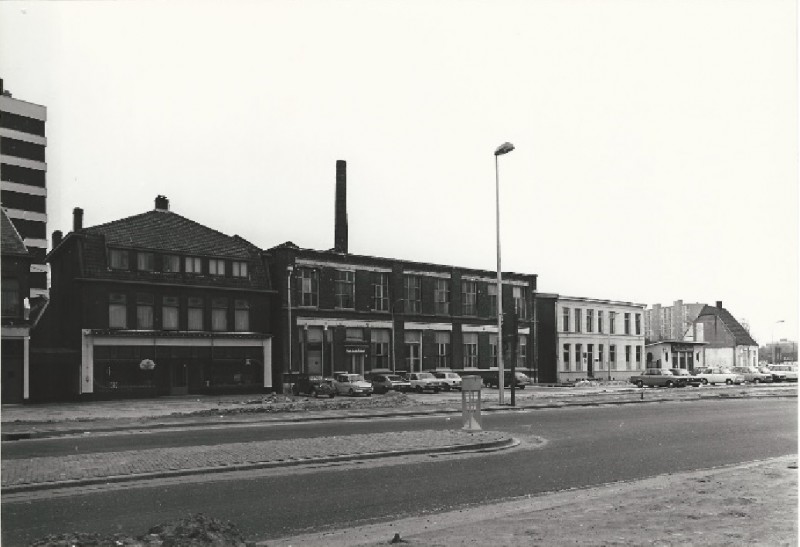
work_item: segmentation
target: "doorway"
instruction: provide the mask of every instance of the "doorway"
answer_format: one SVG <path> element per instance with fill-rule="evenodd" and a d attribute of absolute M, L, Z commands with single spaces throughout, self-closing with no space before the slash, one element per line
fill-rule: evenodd
<path fill-rule="evenodd" d="M 188 365 L 184 363 L 177 363 L 173 362 L 171 365 L 171 374 L 170 395 L 188 395 Z"/>

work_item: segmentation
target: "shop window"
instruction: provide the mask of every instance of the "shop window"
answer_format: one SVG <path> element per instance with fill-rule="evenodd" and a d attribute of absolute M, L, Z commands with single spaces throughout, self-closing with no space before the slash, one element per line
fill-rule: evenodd
<path fill-rule="evenodd" d="M 464 333 L 463 336 L 464 362 L 463 364 L 464 368 L 474 368 L 478 367 L 478 333 Z"/>
<path fill-rule="evenodd" d="M 127 328 L 127 295 L 120 293 L 111 293 L 109 296 L 109 328 L 114 329 L 123 329 Z"/>
<path fill-rule="evenodd" d="M 234 317 L 235 321 L 234 330 L 240 332 L 246 332 L 250 330 L 250 326 L 249 322 L 250 316 L 250 306 L 248 301 L 241 299 L 235 299 L 235 308 Z"/>
<path fill-rule="evenodd" d="M 142 330 L 152 330 L 154 325 L 154 298 L 152 294 L 146 293 L 137 293 L 137 329 Z"/>
<path fill-rule="evenodd" d="M 450 368 L 450 343 L 451 337 L 450 332 L 437 331 L 435 334 L 435 338 L 437 347 L 437 367 L 442 368 Z"/>
<path fill-rule="evenodd" d="M 370 333 L 371 341 L 371 354 L 372 368 L 389 368 L 389 355 L 390 331 L 386 329 L 372 329 Z"/>
<path fill-rule="evenodd" d="M 421 350 L 422 344 L 422 335 L 421 331 L 405 331 L 404 336 L 405 349 L 406 353 L 405 362 L 406 367 L 409 372 L 421 371 L 421 364 L 422 354 Z"/>
<path fill-rule="evenodd" d="M 200 297 L 190 297 L 188 300 L 188 330 L 193 331 L 200 331 L 204 330 L 204 300 Z"/>
<path fill-rule="evenodd" d="M 212 298 L 212 331 L 227 331 L 228 329 L 227 317 L 228 313 L 228 298 Z"/>
<path fill-rule="evenodd" d="M 162 299 L 162 328 L 165 330 L 179 330 L 179 302 L 177 297 L 171 296 L 164 296 Z"/>

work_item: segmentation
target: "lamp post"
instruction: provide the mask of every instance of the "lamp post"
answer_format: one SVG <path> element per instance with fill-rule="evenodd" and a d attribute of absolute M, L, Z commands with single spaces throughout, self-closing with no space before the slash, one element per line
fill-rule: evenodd
<path fill-rule="evenodd" d="M 774 341 L 774 326 L 780 323 L 784 323 L 784 320 L 778 320 L 773 324 L 772 329 L 771 335 L 772 355 L 772 365 L 776 364 L 776 349 Z"/>
<path fill-rule="evenodd" d="M 504 402 L 504 364 L 502 346 L 502 284 L 501 261 L 500 226 L 500 206 L 499 183 L 499 156 L 506 154 L 514 150 L 514 145 L 506 141 L 496 149 L 494 153 L 495 159 L 496 183 L 496 237 L 497 259 L 497 322 L 498 326 L 497 337 L 498 377 L 498 382 L 499 396 L 498 403 L 502 405 Z"/>
<path fill-rule="evenodd" d="M 398 303 L 403 302 L 403 298 L 395 300 L 390 306 L 391 322 L 391 357 L 392 373 L 396 372 L 396 351 L 395 344 L 396 346 L 395 335 L 395 308 Z"/>
<path fill-rule="evenodd" d="M 293 271 L 293 266 L 289 265 L 287 268 L 287 291 L 288 313 L 288 334 L 287 338 L 288 342 L 288 367 L 290 373 L 292 370 L 292 296 L 292 287 L 291 278 Z"/>

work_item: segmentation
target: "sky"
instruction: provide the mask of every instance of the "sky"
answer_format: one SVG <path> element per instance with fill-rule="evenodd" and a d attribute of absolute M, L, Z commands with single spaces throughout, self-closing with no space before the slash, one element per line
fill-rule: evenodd
<path fill-rule="evenodd" d="M 47 106 L 48 231 L 71 231 L 73 207 L 85 209 L 84 225 L 91 226 L 151 210 L 157 194 L 167 195 L 172 211 L 266 249 L 289 240 L 306 249 L 334 247 L 335 160 L 347 160 L 350 253 L 496 270 L 496 176 L 499 172 L 502 270 L 537 274 L 540 292 L 663 305 L 679 300 L 722 305 L 747 324 L 758 342 L 798 337 L 798 14 L 795 0 L 409 0 L 273 1 L 0 2 L 0 76 L 15 98 Z M 508 140 L 517 149 L 500 158 L 496 173 L 494 150 Z"/>

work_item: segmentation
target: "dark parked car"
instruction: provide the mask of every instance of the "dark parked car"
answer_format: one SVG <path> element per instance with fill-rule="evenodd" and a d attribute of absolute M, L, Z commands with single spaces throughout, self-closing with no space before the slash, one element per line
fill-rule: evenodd
<path fill-rule="evenodd" d="M 332 398 L 336 395 L 334 388 L 329 381 L 320 376 L 316 376 L 300 375 L 292 386 L 292 393 L 295 395 L 309 395 L 314 397 L 325 396 Z"/>
<path fill-rule="evenodd" d="M 524 389 L 530 382 L 529 377 L 523 373 L 517 372 L 515 375 L 515 380 L 514 384 L 517 389 Z M 499 387 L 499 372 L 494 372 L 484 376 L 484 384 L 488 387 Z M 504 371 L 504 388 L 511 388 L 512 377 L 510 371 Z"/>
<path fill-rule="evenodd" d="M 370 377 L 374 391 L 374 393 L 386 393 L 389 391 L 393 391 L 406 392 L 411 390 L 411 383 L 400 376 L 396 374 L 387 373 L 387 374 L 380 373 L 371 375 Z"/>
<path fill-rule="evenodd" d="M 686 369 L 674 368 L 670 369 L 674 376 L 679 377 L 679 379 L 685 380 L 686 384 L 691 386 L 698 387 L 704 384 L 702 379 L 692 374 Z"/>

